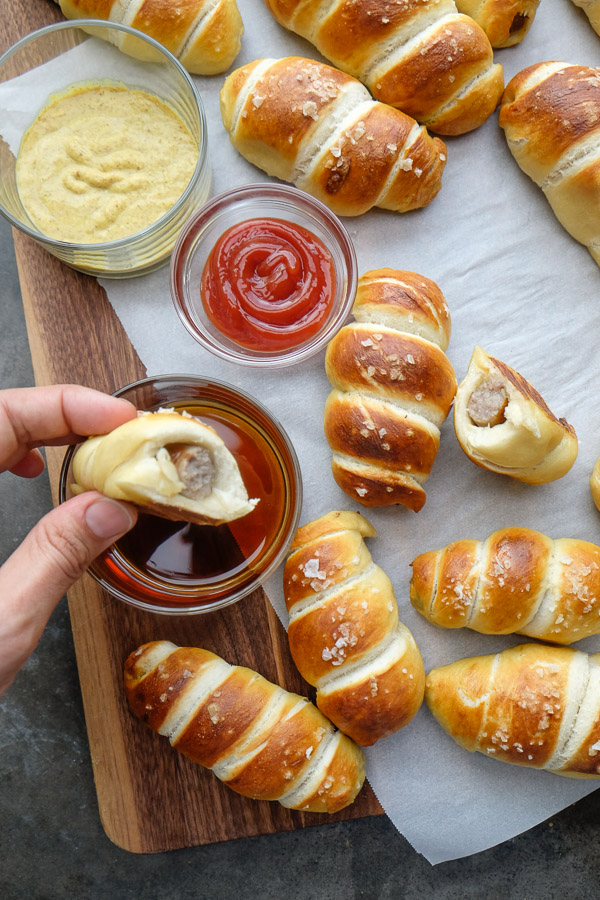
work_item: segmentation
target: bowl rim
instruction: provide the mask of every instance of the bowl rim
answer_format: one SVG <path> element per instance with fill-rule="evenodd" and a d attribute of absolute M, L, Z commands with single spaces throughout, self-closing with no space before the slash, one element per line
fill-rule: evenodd
<path fill-rule="evenodd" d="M 305 360 L 318 352 L 331 340 L 347 319 L 353 306 L 358 280 L 358 268 L 356 252 L 350 233 L 339 217 L 320 200 L 312 195 L 289 184 L 265 181 L 245 183 L 223 191 L 209 199 L 185 222 L 179 233 L 171 255 L 170 266 L 170 282 L 171 298 L 179 319 L 193 338 L 207 350 L 226 361 L 248 366 L 273 368 L 291 365 Z M 236 350 L 226 348 L 216 339 L 202 331 L 191 321 L 187 310 L 188 304 L 178 271 L 183 271 L 188 251 L 186 246 L 202 223 L 208 224 L 221 209 L 232 206 L 239 200 L 262 192 L 261 200 L 280 197 L 293 201 L 297 200 L 304 206 L 311 207 L 317 215 L 327 223 L 335 241 L 340 247 L 347 263 L 347 280 L 346 295 L 330 325 L 322 333 L 298 348 L 250 356 L 242 345 Z"/>
<path fill-rule="evenodd" d="M 111 396 L 122 397 L 128 390 L 162 382 L 202 382 L 211 384 L 236 394 L 256 408 L 268 419 L 280 436 L 290 456 L 296 488 L 296 502 L 292 512 L 288 536 L 265 570 L 231 594 L 195 606 L 190 603 L 183 605 L 183 597 L 173 599 L 173 605 L 152 604 L 128 595 L 109 583 L 98 573 L 93 570 L 93 563 L 85 570 L 95 582 L 112 596 L 138 609 L 160 615 L 178 616 L 197 615 L 214 612 L 238 602 L 263 585 L 274 573 L 283 561 L 297 530 L 303 507 L 303 485 L 300 463 L 293 442 L 279 419 L 257 398 L 236 385 L 216 378 L 188 373 L 171 373 L 137 379 L 111 392 Z M 58 487 L 59 505 L 67 500 L 67 477 L 73 456 L 81 441 L 67 447 L 60 468 Z"/>
<path fill-rule="evenodd" d="M 37 241 L 59 249 L 87 252 L 106 251 L 126 247 L 135 242 L 144 240 L 148 235 L 161 230 L 162 226 L 172 218 L 186 202 L 198 179 L 207 168 L 208 138 L 206 114 L 199 91 L 191 77 L 174 55 L 163 45 L 150 36 L 135 28 L 108 20 L 92 18 L 79 18 L 74 20 L 61 21 L 44 26 L 25 35 L 0 55 L 0 68 L 15 53 L 40 36 L 57 31 L 64 30 L 79 29 L 85 32 L 85 28 L 93 26 L 118 30 L 144 41 L 161 53 L 179 72 L 190 88 L 199 117 L 200 131 L 200 143 L 195 169 L 185 189 L 173 206 L 158 219 L 142 230 L 114 240 L 94 243 L 78 243 L 58 240 L 30 227 L 15 217 L 0 203 L 0 213 L 15 227 Z M 86 39 L 96 36 L 88 33 Z M 141 65 L 145 64 L 143 60 L 136 60 Z"/>

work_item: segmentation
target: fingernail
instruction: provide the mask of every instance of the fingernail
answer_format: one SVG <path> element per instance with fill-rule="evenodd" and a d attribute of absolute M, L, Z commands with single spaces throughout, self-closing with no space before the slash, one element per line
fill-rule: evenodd
<path fill-rule="evenodd" d="M 114 537 L 123 533 L 133 526 L 134 520 L 128 509 L 112 499 L 104 498 L 95 502 L 88 507 L 85 514 L 86 523 L 94 535 L 103 539 Z"/>

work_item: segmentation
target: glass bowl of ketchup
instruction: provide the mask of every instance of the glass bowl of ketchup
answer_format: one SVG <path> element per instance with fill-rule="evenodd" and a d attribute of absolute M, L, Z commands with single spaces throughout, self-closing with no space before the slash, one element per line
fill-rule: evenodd
<path fill-rule="evenodd" d="M 226 360 L 246 365 L 275 367 L 300 362 L 321 350 L 346 321 L 354 300 L 357 278 L 356 254 L 348 232 L 337 217 L 321 202 L 292 186 L 260 183 L 246 185 L 215 196 L 190 218 L 181 231 L 171 258 L 171 294 L 179 317 L 192 336 L 209 351 Z"/>
<path fill-rule="evenodd" d="M 148 611 L 165 614 L 196 614 L 214 611 L 238 601 L 260 586 L 283 561 L 297 528 L 302 504 L 302 484 L 299 463 L 291 441 L 279 422 L 254 398 L 229 384 L 211 379 L 188 375 L 167 375 L 147 378 L 116 390 L 115 396 L 126 398 L 142 411 L 168 408 L 188 412 L 216 430 L 236 459 L 249 496 L 260 500 L 250 514 L 227 524 L 214 526 L 167 520 L 140 510 L 138 521 L 134 528 L 95 560 L 88 571 L 101 586 L 122 601 Z M 71 497 L 72 459 L 77 446 L 68 449 L 63 462 L 59 486 L 60 503 Z"/>

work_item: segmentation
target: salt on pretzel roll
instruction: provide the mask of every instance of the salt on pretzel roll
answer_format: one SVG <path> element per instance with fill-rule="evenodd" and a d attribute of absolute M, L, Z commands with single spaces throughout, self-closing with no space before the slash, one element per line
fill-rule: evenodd
<path fill-rule="evenodd" d="M 124 669 L 125 692 L 132 712 L 152 730 L 168 738 L 172 746 L 194 762 L 210 770 L 231 789 L 249 798 L 279 801 L 284 807 L 322 813 L 335 813 L 353 802 L 361 788 L 365 777 L 363 753 L 350 739 L 335 729 L 317 708 L 305 698 L 275 685 L 251 669 L 230 664 L 212 652 L 194 647 L 179 647 L 168 641 L 154 641 L 141 646 L 128 657 Z"/>
<path fill-rule="evenodd" d="M 519 527 L 508 527 L 495 532 L 485 541 L 464 539 L 456 541 L 441 549 L 420 554 L 413 561 L 410 588 L 410 602 L 429 621 L 441 627 L 454 629 L 466 627 L 484 634 L 505 634 L 516 633 L 559 644 L 569 644 L 600 632 L 600 547 L 587 541 L 565 538 L 554 540 L 535 530 Z"/>
<path fill-rule="evenodd" d="M 450 409 L 456 390 L 455 373 L 445 353 L 450 334 L 450 316 L 443 294 L 434 282 L 416 273 L 389 269 L 371 270 L 360 277 L 353 311 L 356 321 L 343 327 L 328 345 L 325 358 L 326 374 L 333 388 L 327 400 L 324 415 L 325 436 L 332 450 L 332 472 L 336 482 L 351 498 L 365 506 L 403 505 L 417 512 L 427 499 L 423 485 L 431 471 L 440 442 L 440 429 Z"/>
<path fill-rule="evenodd" d="M 493 50 L 483 30 L 470 17 L 459 14 L 453 0 L 365 0 L 265 0 L 267 6 L 279 23 L 310 41 L 333 65 L 362 81 L 376 99 L 403 111 L 437 133 L 451 135 L 461 134 L 479 126 L 492 114 L 499 102 L 504 85 L 502 67 L 493 61 Z"/>
<path fill-rule="evenodd" d="M 357 216 L 376 206 L 403 213 L 427 205 L 439 191 L 446 158 L 445 144 L 403 113 L 373 100 L 361 82 L 329 66 L 301 57 L 288 57 L 281 59 L 260 59 L 237 69 L 226 79 L 220 94 L 222 120 L 234 147 L 249 161 L 270 175 L 291 183 L 319 199 L 338 215 Z"/>
<path fill-rule="evenodd" d="M 573 3 L 584 11 L 590 22 L 594 30 L 600 35 L 600 0 L 572 0 Z"/>
<path fill-rule="evenodd" d="M 141 414 L 106 435 L 90 437 L 80 445 L 73 457 L 73 494 L 95 489 L 114 499 L 133 502 L 147 511 L 169 519 L 214 525 L 238 519 L 252 511 L 259 500 L 249 499 L 235 458 L 214 430 L 194 417 L 167 410 Z"/>
<path fill-rule="evenodd" d="M 299 528 L 284 568 L 284 595 L 290 617 L 288 635 L 292 656 L 302 676 L 317 689 L 316 705 L 342 731 L 361 745 L 370 745 L 404 727 L 416 714 L 423 700 L 424 668 L 420 652 L 409 629 L 399 621 L 397 605 L 390 579 L 373 560 L 363 538 L 376 536 L 376 531 L 364 517 L 355 512 L 333 511 Z"/>
<path fill-rule="evenodd" d="M 553 481 L 565 475 L 573 465 L 578 453 L 578 441 L 573 427 L 563 418 L 556 417 L 539 394 L 523 376 L 498 359 L 490 356 L 480 347 L 476 346 L 470 361 L 466 377 L 458 387 L 454 408 L 454 426 L 459 443 L 468 457 L 479 466 L 531 484 L 540 484 Z"/>
<path fill-rule="evenodd" d="M 459 745 L 470 751 L 478 751 L 493 759 L 577 778 L 600 778 L 600 653 L 590 655 L 572 648 L 532 644 L 525 644 L 493 654 L 468 658 L 431 670 L 427 676 L 425 699 L 436 720 Z"/>
<path fill-rule="evenodd" d="M 475 20 L 485 32 L 493 48 L 503 48 L 515 45 L 521 42 L 527 33 L 534 19 L 540 0 L 456 0 L 457 9 Z"/>
<path fill-rule="evenodd" d="M 191 74 L 211 75 L 223 72 L 229 68 L 240 51 L 243 32 L 243 23 L 235 0 L 56 0 L 67 19 L 96 18 L 130 26 L 153 38 L 167 48 Z M 132 57 L 154 59 L 151 48 L 130 35 L 113 30 L 110 35 L 120 50 Z"/>
<path fill-rule="evenodd" d="M 561 224 L 576 240 L 585 245 L 596 262 L 600 264 L 600 89 L 600 69 L 559 62 L 542 62 L 522 70 L 508 84 L 503 96 L 499 119 L 511 152 L 520 167 L 542 190 Z"/>

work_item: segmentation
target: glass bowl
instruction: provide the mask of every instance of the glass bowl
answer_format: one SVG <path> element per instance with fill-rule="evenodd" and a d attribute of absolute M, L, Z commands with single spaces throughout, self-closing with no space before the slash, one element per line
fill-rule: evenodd
<path fill-rule="evenodd" d="M 355 297 L 357 278 L 356 254 L 349 234 L 338 218 L 320 201 L 291 186 L 266 183 L 257 183 L 239 187 L 216 196 L 195 213 L 182 229 L 171 257 L 171 294 L 178 315 L 189 332 L 205 349 L 226 360 L 244 365 L 273 367 L 291 365 L 312 356 L 327 344 L 348 318 Z M 204 267 L 215 244 L 228 229 L 253 219 L 284 220 L 307 230 L 322 242 L 331 255 L 335 273 L 335 293 L 328 314 L 315 334 L 287 349 L 252 349 L 232 340 L 213 323 L 206 312 L 201 295 L 201 284 Z"/>
<path fill-rule="evenodd" d="M 202 102 L 193 81 L 173 55 L 153 39 L 130 27 L 91 19 L 80 19 L 50 25 L 24 37 L 0 57 L 0 212 L 16 227 L 34 239 L 55 256 L 79 271 L 108 278 L 128 277 L 149 272 L 167 262 L 182 225 L 209 196 L 210 180 L 207 153 L 207 128 Z M 33 223 L 20 199 L 16 176 L 16 159 L 23 134 L 53 97 L 77 86 L 95 86 L 100 85 L 133 87 L 156 96 L 182 118 L 198 147 L 198 156 L 193 174 L 186 188 L 170 210 L 146 228 L 128 236 L 101 243 L 72 243 L 47 236 Z M 127 55 L 116 48 L 126 41 Z"/>
<path fill-rule="evenodd" d="M 165 407 L 188 411 L 216 430 L 235 457 L 250 497 L 259 497 L 259 503 L 247 516 L 222 526 L 200 526 L 184 522 L 173 522 L 141 511 L 135 527 L 94 561 L 88 571 L 100 585 L 120 600 L 139 608 L 162 614 L 194 614 L 210 612 L 238 601 L 262 584 L 283 561 L 297 528 L 302 504 L 302 481 L 296 453 L 284 429 L 257 400 L 229 384 L 206 378 L 187 375 L 167 375 L 143 379 L 117 390 L 115 396 L 126 398 L 141 410 L 154 410 Z M 71 496 L 72 461 L 76 446 L 71 446 L 66 453 L 60 474 L 59 497 L 62 503 Z"/>

